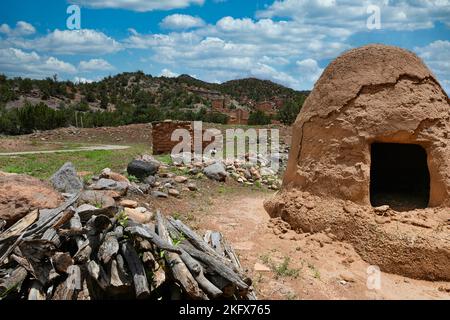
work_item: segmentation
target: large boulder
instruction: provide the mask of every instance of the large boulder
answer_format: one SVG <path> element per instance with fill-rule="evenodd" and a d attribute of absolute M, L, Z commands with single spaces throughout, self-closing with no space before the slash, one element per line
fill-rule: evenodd
<path fill-rule="evenodd" d="M 66 162 L 50 179 L 50 180 L 55 189 L 61 192 L 75 194 L 79 192 L 83 189 L 83 183 L 77 175 L 76 169 L 71 162 Z"/>
<path fill-rule="evenodd" d="M 158 172 L 160 164 L 158 162 L 154 161 L 148 161 L 134 160 L 128 164 L 127 170 L 128 174 L 134 176 L 139 179 L 139 180 L 144 181 L 147 177 L 155 175 Z"/>
<path fill-rule="evenodd" d="M 216 162 L 208 166 L 203 169 L 203 173 L 209 178 L 218 181 L 225 181 L 228 175 L 226 171 L 226 169 L 223 163 L 219 162 Z"/>
<path fill-rule="evenodd" d="M 49 208 L 55 208 L 61 205 L 64 201 L 63 197 L 48 184 L 38 179 L 24 175 L 14 175 L 0 174 L 0 220 L 5 220 L 7 228 L 31 212 L 36 209 Z"/>

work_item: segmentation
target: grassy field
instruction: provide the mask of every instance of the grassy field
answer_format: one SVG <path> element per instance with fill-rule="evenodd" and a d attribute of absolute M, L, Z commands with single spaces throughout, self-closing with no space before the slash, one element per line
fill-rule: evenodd
<path fill-rule="evenodd" d="M 103 151 L 87 151 L 71 153 L 39 154 L 34 155 L 12 156 L 0 156 L 0 171 L 15 173 L 26 174 L 43 179 L 47 179 L 65 163 L 69 161 L 73 163 L 78 171 L 85 171 L 94 173 L 98 173 L 103 169 L 108 167 L 117 172 L 122 172 L 130 161 L 137 155 L 145 153 L 151 154 L 151 150 L 148 145 L 136 144 L 125 150 Z"/>

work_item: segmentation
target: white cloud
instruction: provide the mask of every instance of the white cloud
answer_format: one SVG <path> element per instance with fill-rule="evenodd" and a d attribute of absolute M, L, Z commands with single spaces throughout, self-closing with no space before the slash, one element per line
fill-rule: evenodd
<path fill-rule="evenodd" d="M 432 70 L 448 93 L 450 93 L 450 41 L 438 40 L 423 47 L 417 47 L 413 49 L 425 62 Z"/>
<path fill-rule="evenodd" d="M 257 13 L 258 18 L 267 18 L 282 17 L 292 19 L 306 25 L 310 24 L 332 28 L 344 28 L 354 33 L 360 31 L 367 31 L 366 22 L 370 14 L 366 13 L 369 5 L 376 5 L 380 7 L 381 17 L 381 30 L 413 30 L 433 27 L 434 23 L 438 21 L 450 24 L 450 2 L 447 0 L 405 0 L 399 1 L 377 0 L 348 0 L 344 1 L 328 0 L 277 0 L 273 4 Z"/>
<path fill-rule="evenodd" d="M 103 59 L 92 59 L 88 61 L 81 61 L 79 64 L 79 69 L 83 71 L 104 71 L 113 70 L 114 68 L 110 63 Z"/>
<path fill-rule="evenodd" d="M 76 69 L 72 64 L 65 62 L 53 57 L 43 57 L 33 51 L 28 53 L 16 48 L 4 48 L 0 50 L 0 70 L 8 75 L 15 76 L 23 76 L 35 78 L 44 78 L 56 74 L 71 74 L 76 73 Z"/>
<path fill-rule="evenodd" d="M 170 70 L 165 68 L 165 69 L 162 70 L 160 74 L 161 77 L 165 77 L 172 78 L 177 77 L 180 75 L 176 73 L 175 73 Z"/>
<path fill-rule="evenodd" d="M 0 25 L 0 33 L 2 33 L 8 36 L 9 37 L 22 36 L 26 36 L 34 34 L 36 30 L 33 25 L 24 21 L 18 21 L 15 28 L 11 28 L 8 24 L 4 24 Z"/>
<path fill-rule="evenodd" d="M 201 18 L 188 15 L 180 14 L 174 14 L 164 18 L 160 24 L 160 28 L 161 27 L 165 29 L 174 29 L 172 30 L 181 29 L 188 29 L 192 28 L 201 27 L 205 25 L 205 23 Z"/>
<path fill-rule="evenodd" d="M 184 8 L 188 7 L 191 5 L 202 5 L 206 0 L 71 0 L 70 3 L 76 4 L 87 7 L 94 8 L 106 8 L 123 9 L 136 11 L 140 12 L 144 12 L 158 10 L 168 10 Z"/>
<path fill-rule="evenodd" d="M 77 84 L 82 83 L 91 83 L 95 81 L 93 80 L 81 77 L 78 77 L 78 76 L 73 79 L 73 82 Z"/>
<path fill-rule="evenodd" d="M 305 83 L 309 84 L 311 88 L 321 75 L 323 73 L 324 69 L 320 68 L 318 63 L 316 60 L 308 58 L 300 61 L 297 61 L 296 63 L 299 73 L 299 77 L 302 82 Z"/>
<path fill-rule="evenodd" d="M 57 29 L 45 36 L 29 40 L 25 39 L 8 39 L 4 41 L 8 45 L 25 49 L 34 50 L 42 52 L 49 52 L 57 54 L 69 55 L 84 54 L 105 54 L 117 52 L 122 49 L 121 44 L 112 38 L 105 35 L 104 33 L 89 29 L 75 30 L 59 30 Z"/>

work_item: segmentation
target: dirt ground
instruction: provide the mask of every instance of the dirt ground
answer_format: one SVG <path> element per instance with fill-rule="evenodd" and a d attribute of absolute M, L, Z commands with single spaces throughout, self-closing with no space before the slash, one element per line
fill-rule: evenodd
<path fill-rule="evenodd" d="M 263 207 L 263 201 L 273 196 L 275 192 L 260 188 L 243 186 L 230 179 L 224 185 L 207 179 L 196 180 L 199 192 L 181 191 L 181 198 L 157 199 L 148 196 L 135 198 L 140 204 L 146 206 L 153 212 L 157 210 L 183 220 L 195 229 L 202 231 L 215 230 L 222 232 L 227 240 L 232 244 L 240 258 L 243 265 L 253 280 L 259 299 L 450 299 L 450 283 L 421 281 L 386 273 L 381 273 L 381 286 L 380 290 L 368 289 L 367 285 L 369 265 L 362 260 L 350 244 L 335 241 L 325 234 L 297 234 L 281 221 L 271 220 Z M 73 147 L 75 143 L 99 143 L 120 144 L 148 142 L 150 133 L 147 125 L 133 125 L 128 127 L 87 129 L 80 130 L 72 128 L 61 129 L 14 138 L 0 138 L 0 148 L 10 151 L 45 149 L 56 142 L 62 142 L 65 147 Z M 282 133 L 284 137 L 289 137 L 290 133 Z M 39 141 L 43 143 L 36 144 L 29 141 Z"/>
<path fill-rule="evenodd" d="M 393 274 L 381 273 L 381 290 L 367 289 L 367 269 L 369 265 L 362 260 L 349 244 L 333 241 L 324 234 L 306 235 L 297 235 L 298 240 L 282 239 L 274 233 L 275 228 L 269 228 L 273 223 L 263 207 L 263 201 L 268 197 L 267 193 L 254 192 L 250 194 L 236 194 L 224 196 L 214 199 L 208 213 L 201 215 L 199 228 L 217 230 L 223 233 L 235 248 L 244 266 L 252 276 L 259 298 L 264 299 L 450 299 L 450 284 L 445 282 L 430 282 L 411 279 Z M 269 266 L 270 271 L 255 271 L 255 263 Z M 285 259 L 290 258 L 286 267 Z"/>

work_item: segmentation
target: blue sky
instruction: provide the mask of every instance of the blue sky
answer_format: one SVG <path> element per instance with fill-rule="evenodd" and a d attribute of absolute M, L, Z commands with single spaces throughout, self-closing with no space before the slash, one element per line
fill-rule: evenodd
<path fill-rule="evenodd" d="M 450 0 L 240 0 L 29 0 L 3 0 L 0 4 L 0 72 L 12 76 L 25 76 L 33 78 L 43 78 L 57 73 L 60 78 L 76 81 L 94 81 L 120 72 L 141 70 L 152 75 L 176 76 L 185 73 L 209 82 L 219 82 L 246 77 L 266 79 L 297 89 L 310 89 L 330 61 L 346 50 L 369 43 L 382 43 L 399 46 L 414 51 L 428 64 L 446 90 L 450 93 Z M 66 23 L 68 6 L 74 4 L 81 8 L 81 30 L 69 30 Z M 366 22 L 374 13 L 372 6 L 380 10 L 380 29 L 369 29 Z"/>

